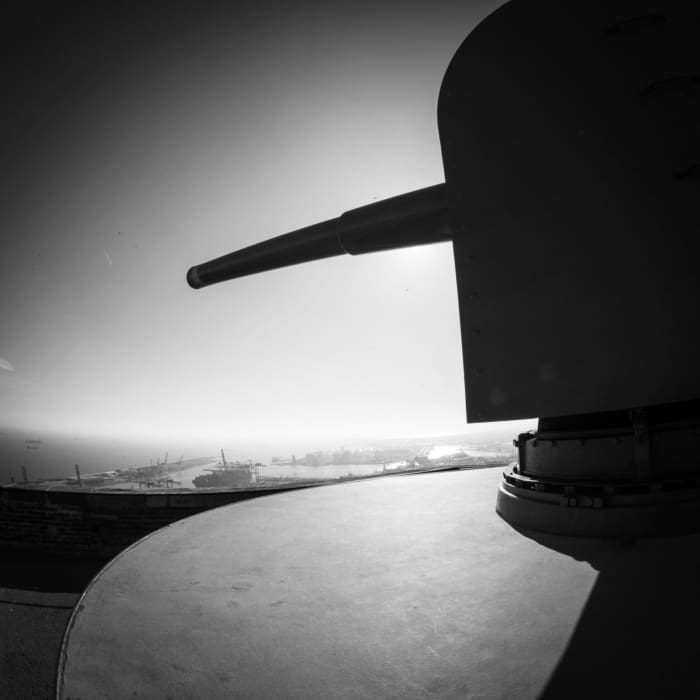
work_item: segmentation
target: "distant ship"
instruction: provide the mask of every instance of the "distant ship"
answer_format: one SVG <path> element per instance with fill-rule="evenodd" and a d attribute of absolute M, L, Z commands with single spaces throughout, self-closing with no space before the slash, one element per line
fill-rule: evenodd
<path fill-rule="evenodd" d="M 221 466 L 215 469 L 211 469 L 206 473 L 193 478 L 192 482 L 196 488 L 211 487 L 244 488 L 250 486 L 258 480 L 258 466 L 264 466 L 259 463 L 254 464 L 250 463 L 231 462 L 227 462 L 222 448 L 221 452 L 222 458 Z"/>
<path fill-rule="evenodd" d="M 249 486 L 254 483 L 254 468 L 246 466 L 241 467 L 221 468 L 198 476 L 192 479 L 194 486 L 198 488 L 207 487 L 223 487 L 240 488 Z"/>

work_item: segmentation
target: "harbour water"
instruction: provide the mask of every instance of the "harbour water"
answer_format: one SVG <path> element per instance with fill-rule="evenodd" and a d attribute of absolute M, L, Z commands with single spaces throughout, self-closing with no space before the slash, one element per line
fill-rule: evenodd
<path fill-rule="evenodd" d="M 0 483 L 22 482 L 24 466 L 29 482 L 56 479 L 70 479 L 75 477 L 75 464 L 79 465 L 82 477 L 153 465 L 167 458 L 173 485 L 182 488 L 195 488 L 192 480 L 209 469 L 215 469 L 221 462 L 218 446 L 202 443 L 149 443 L 136 441 L 43 433 L 32 434 L 5 429 L 0 432 Z M 401 465 L 399 461 L 353 464 L 325 464 L 314 466 L 298 463 L 271 463 L 270 454 L 286 454 L 278 445 L 240 445 L 225 448 L 227 459 L 260 462 L 259 475 L 264 479 L 334 480 L 345 476 L 364 476 L 395 468 Z M 416 448 L 415 454 L 432 461 L 443 459 L 464 450 L 474 457 L 491 457 L 497 453 L 455 443 L 439 443 Z M 120 488 L 140 488 L 138 480 L 120 483 Z M 183 469 L 174 465 L 184 456 Z M 196 459 L 196 463 L 187 464 L 187 460 Z"/>
<path fill-rule="evenodd" d="M 0 483 L 7 483 L 13 478 L 17 481 L 22 481 L 22 466 L 26 469 L 29 480 L 68 478 L 75 476 L 75 465 L 78 464 L 83 475 L 131 467 L 142 467 L 165 457 L 165 451 L 169 450 L 169 461 L 174 462 L 183 454 L 187 457 L 204 456 L 213 452 L 211 448 L 198 445 L 158 445 L 134 441 L 78 436 L 68 436 L 43 432 L 34 434 L 4 429 L 0 433 Z"/>
<path fill-rule="evenodd" d="M 165 459 L 165 452 L 162 445 L 153 445 L 87 438 L 68 438 L 61 436 L 42 434 L 40 438 L 4 431 L 0 436 L 0 483 L 9 483 L 13 477 L 17 483 L 23 480 L 22 466 L 26 469 L 29 481 L 69 478 L 75 477 L 75 464 L 79 465 L 82 477 L 134 467 L 141 468 Z M 341 476 L 350 475 L 360 476 L 378 472 L 383 468 L 381 464 L 354 464 L 314 466 L 283 464 L 267 464 L 259 468 L 261 477 L 310 480 L 336 479 Z M 168 462 L 171 466 L 174 485 L 184 488 L 195 488 L 192 479 L 201 474 L 220 465 L 220 456 L 212 456 L 207 462 L 179 469 L 173 464 L 183 455 L 185 460 L 193 458 L 202 458 L 216 451 L 209 445 L 174 445 L 174 450 L 168 450 Z M 128 488 L 139 488 L 138 480 L 124 484 Z M 267 461 L 263 454 L 252 458 Z M 246 459 L 250 453 L 244 452 Z"/>
<path fill-rule="evenodd" d="M 347 476 L 365 476 L 383 471 L 383 465 L 371 464 L 326 465 L 314 467 L 303 465 L 282 465 L 274 464 L 259 467 L 259 475 L 261 480 L 269 479 L 280 480 L 301 480 L 305 481 L 324 480 L 333 480 Z M 216 469 L 221 463 L 214 460 L 206 464 L 188 467 L 172 472 L 173 486 L 179 488 L 196 488 L 192 480 L 210 469 Z M 140 488 L 137 481 L 126 483 L 123 487 L 136 489 Z M 387 469 L 392 469 L 401 463 L 387 463 Z"/>

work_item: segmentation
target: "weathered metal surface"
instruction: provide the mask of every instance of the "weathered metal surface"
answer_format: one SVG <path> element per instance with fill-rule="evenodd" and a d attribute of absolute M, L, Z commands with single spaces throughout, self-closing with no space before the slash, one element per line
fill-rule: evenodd
<path fill-rule="evenodd" d="M 700 284 L 696 262 L 700 253 L 700 213 L 697 168 L 700 150 L 700 6 L 692 2 L 663 2 L 662 15 L 649 15 L 646 4 L 627 0 L 583 1 L 535 0 L 506 3 L 472 32 L 455 55 L 441 88 L 438 115 L 452 225 L 460 307 L 469 422 L 604 411 L 700 397 L 700 376 L 697 359 L 700 329 L 696 321 Z"/>

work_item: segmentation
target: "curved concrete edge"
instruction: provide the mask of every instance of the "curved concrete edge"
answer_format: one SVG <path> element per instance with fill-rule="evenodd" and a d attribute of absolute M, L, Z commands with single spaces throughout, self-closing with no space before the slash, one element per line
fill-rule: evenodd
<path fill-rule="evenodd" d="M 55 700 L 62 700 L 65 665 L 67 660 L 67 652 L 71 633 L 79 614 L 83 608 L 83 601 L 104 574 L 117 562 L 135 548 L 158 533 L 192 518 L 209 513 L 209 512 L 230 506 L 234 506 L 245 501 L 238 501 L 231 503 L 226 503 L 219 506 L 172 522 L 147 534 L 131 544 L 117 554 L 98 571 L 88 584 L 76 602 L 65 629 L 59 651 L 56 668 L 55 687 Z M 268 494 L 257 498 L 264 498 L 276 495 L 277 494 Z"/>
<path fill-rule="evenodd" d="M 586 507 L 568 507 L 555 503 L 529 498 L 525 495 L 517 495 L 501 480 L 498 491 L 496 511 L 503 519 L 515 528 L 571 537 L 622 538 L 648 538 L 690 534 L 700 532 L 700 500 L 652 504 L 594 508 Z"/>
<path fill-rule="evenodd" d="M 83 601 L 92 588 L 94 587 L 101 577 L 111 566 L 132 549 L 158 532 L 174 525 L 181 521 L 176 521 L 146 535 L 123 550 L 114 557 L 98 571 L 88 584 L 73 607 L 73 610 L 66 626 L 63 636 L 57 659 L 55 683 L 55 700 L 61 700 L 63 696 L 63 679 L 65 666 L 67 658 L 67 651 L 70 635 L 78 615 L 83 608 Z"/>
<path fill-rule="evenodd" d="M 147 540 L 159 533 L 193 518 L 206 515 L 216 510 L 247 502 L 243 500 L 230 503 L 226 503 L 214 508 L 203 511 L 167 524 L 161 528 L 147 534 L 118 553 L 99 570 L 88 584 L 75 604 L 71 615 L 66 626 L 59 651 L 56 668 L 55 687 L 55 700 L 63 700 L 64 671 L 67 659 L 67 652 L 71 633 L 79 614 L 83 608 L 83 600 L 106 572 L 124 556 Z M 362 477 L 355 480 L 310 485 L 308 488 L 318 488 L 338 486 L 348 483 L 366 480 Z M 257 499 L 269 498 L 295 489 L 287 489 L 257 497 Z M 425 473 L 425 470 L 407 473 L 397 474 L 391 474 L 391 476 L 408 476 Z M 451 469 L 427 470 L 430 471 L 451 471 Z M 299 489 L 307 488 L 307 486 L 303 486 Z"/>
<path fill-rule="evenodd" d="M 28 488 L 15 485 L 9 488 L 0 485 L 0 546 L 20 550 L 81 557 L 99 556 L 106 562 L 142 537 L 171 523 L 199 513 L 232 503 L 286 492 L 385 477 L 460 469 L 460 464 L 401 471 L 380 472 L 358 476 L 346 476 L 330 480 L 302 480 L 283 483 L 260 484 L 242 489 L 214 487 L 195 489 L 150 489 L 134 491 L 121 491 L 43 486 Z"/>

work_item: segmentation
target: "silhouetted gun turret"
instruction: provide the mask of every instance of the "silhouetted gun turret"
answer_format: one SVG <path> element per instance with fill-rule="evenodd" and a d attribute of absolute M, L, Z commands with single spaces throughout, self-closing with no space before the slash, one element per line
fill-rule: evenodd
<path fill-rule="evenodd" d="M 451 240 L 451 231 L 447 213 L 445 185 L 436 185 L 345 212 L 339 217 L 276 237 L 190 268 L 187 274 L 188 283 L 195 289 L 220 282 L 264 271 L 348 253 L 354 255 Z"/>
<path fill-rule="evenodd" d="M 188 279 L 193 286 L 344 252 L 364 252 L 450 239 L 453 245 L 460 311 L 468 421 L 477 422 L 540 417 L 538 432 L 518 437 L 519 464 L 505 474 L 497 504 L 500 514 L 523 527 L 570 534 L 639 535 L 700 529 L 700 469 L 697 465 L 700 428 L 700 326 L 698 322 L 700 239 L 700 4 L 687 0 L 669 0 L 653 11 L 639 0 L 514 0 L 497 9 L 468 36 L 451 61 L 439 93 L 438 120 L 446 183 L 348 213 L 339 219 L 295 232 L 189 270 Z"/>

